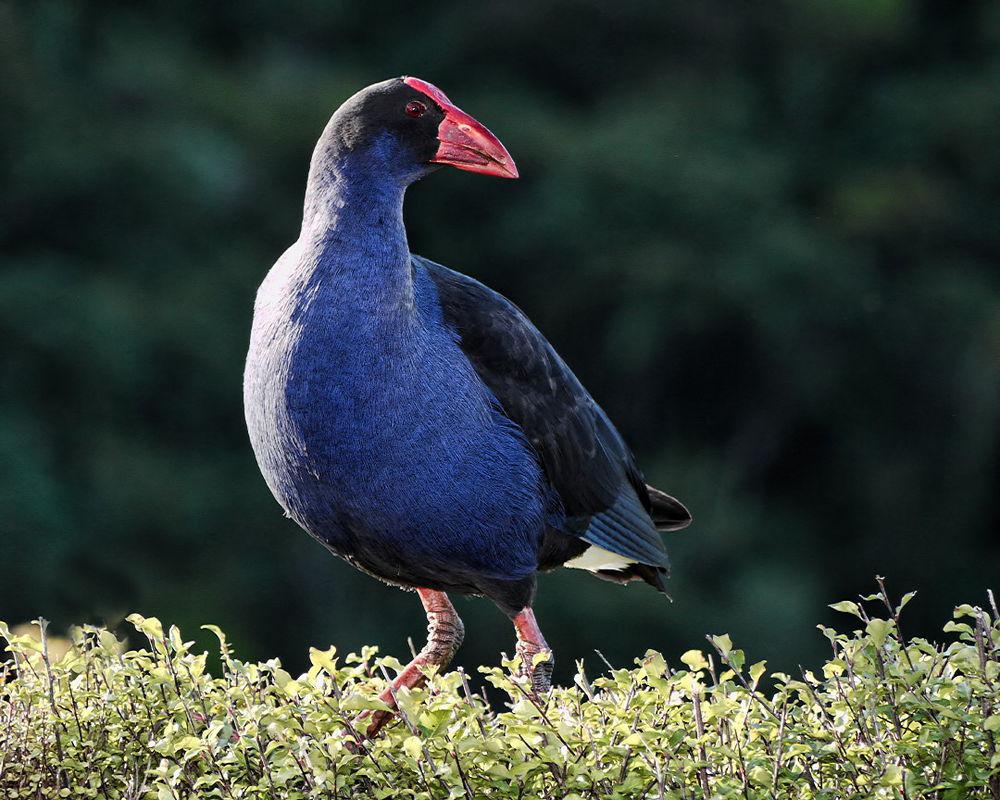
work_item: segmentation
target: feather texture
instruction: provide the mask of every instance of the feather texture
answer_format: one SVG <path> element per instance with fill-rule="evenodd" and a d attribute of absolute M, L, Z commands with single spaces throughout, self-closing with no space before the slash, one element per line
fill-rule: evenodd
<path fill-rule="evenodd" d="M 245 416 L 258 464 L 273 494 L 289 516 L 333 552 L 379 578 L 398 585 L 489 596 L 512 616 L 531 602 L 537 572 L 576 559 L 591 547 L 590 569 L 610 580 L 643 579 L 662 589 L 668 558 L 657 528 L 680 528 L 688 517 L 677 500 L 646 486 L 631 453 L 612 424 L 544 337 L 515 305 L 477 281 L 410 253 L 401 211 L 406 186 L 429 171 L 424 140 L 406 140 L 392 121 L 404 96 L 396 82 L 385 82 L 356 95 L 333 116 L 313 154 L 299 239 L 274 265 L 259 289 L 244 379 Z"/>
<path fill-rule="evenodd" d="M 549 482 L 558 494 L 567 518 L 562 531 L 580 536 L 584 541 L 635 562 L 666 570 L 670 561 L 650 513 L 655 499 L 662 524 L 678 528 L 691 519 L 684 507 L 664 493 L 646 486 L 631 452 L 606 415 L 540 332 L 512 302 L 475 280 L 426 259 L 414 255 L 415 268 L 426 270 L 437 287 L 445 321 L 456 330 L 461 348 L 487 387 L 492 391 L 506 414 L 521 428 L 537 454 Z"/>

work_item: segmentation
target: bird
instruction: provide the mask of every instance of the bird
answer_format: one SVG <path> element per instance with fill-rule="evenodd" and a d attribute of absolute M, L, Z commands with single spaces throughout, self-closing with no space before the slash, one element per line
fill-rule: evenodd
<path fill-rule="evenodd" d="M 405 75 L 368 86 L 350 97 L 332 114 L 311 155 L 299 238 L 276 261 L 257 290 L 244 378 L 244 410 L 250 441 L 263 478 L 285 513 L 329 551 L 381 581 L 417 593 L 428 619 L 427 644 L 381 694 L 387 708 L 367 716 L 365 736 L 375 736 L 391 717 L 398 690 L 423 685 L 428 667 L 445 668 L 464 639 L 464 627 L 447 593 L 487 597 L 513 622 L 520 677 L 534 697 L 550 689 L 554 657 L 533 612 L 537 574 L 561 566 L 582 569 L 614 582 L 644 581 L 665 594 L 669 560 L 660 532 L 684 529 L 693 519 L 681 501 L 648 484 L 620 433 L 546 338 L 514 303 L 471 277 L 410 252 L 402 207 L 407 186 L 444 167 L 508 179 L 520 176 L 514 160 L 499 139 L 429 82 Z"/>

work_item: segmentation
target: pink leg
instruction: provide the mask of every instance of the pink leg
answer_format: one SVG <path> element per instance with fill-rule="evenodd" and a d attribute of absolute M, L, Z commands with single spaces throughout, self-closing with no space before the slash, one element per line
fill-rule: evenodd
<path fill-rule="evenodd" d="M 548 691 L 551 686 L 551 676 L 554 665 L 554 655 L 546 642 L 538 625 L 533 610 L 529 607 L 525 607 L 513 619 L 517 637 L 516 651 L 522 661 L 520 674 L 528 679 L 533 693 L 538 694 Z M 547 655 L 548 659 L 535 665 L 532 660 L 539 653 Z"/>
<path fill-rule="evenodd" d="M 428 618 L 428 639 L 424 647 L 379 697 L 392 708 L 396 709 L 395 692 L 404 687 L 413 688 L 422 685 L 427 680 L 420 667 L 435 666 L 442 670 L 451 660 L 458 649 L 464 637 L 464 627 L 446 593 L 418 587 L 418 593 Z M 355 729 L 365 722 L 369 722 L 365 735 L 369 738 L 375 737 L 394 714 L 390 710 L 360 714 L 354 721 Z"/>

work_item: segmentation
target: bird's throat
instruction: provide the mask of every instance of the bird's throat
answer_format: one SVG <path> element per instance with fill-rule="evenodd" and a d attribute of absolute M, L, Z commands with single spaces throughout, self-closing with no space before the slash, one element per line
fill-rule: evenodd
<path fill-rule="evenodd" d="M 302 265 L 312 272 L 309 282 L 315 286 L 336 287 L 339 305 L 382 311 L 394 307 L 406 307 L 413 303 L 413 290 L 410 254 L 403 219 L 403 205 L 405 186 L 361 168 L 344 166 L 318 175 L 311 174 L 306 196 L 301 237 L 317 255 L 314 262 Z"/>

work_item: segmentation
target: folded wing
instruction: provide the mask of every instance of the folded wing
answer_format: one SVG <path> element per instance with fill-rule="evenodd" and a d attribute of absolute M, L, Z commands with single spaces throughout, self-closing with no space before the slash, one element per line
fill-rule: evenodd
<path fill-rule="evenodd" d="M 436 287 L 446 324 L 455 331 L 460 347 L 507 416 L 521 428 L 534 449 L 550 483 L 559 496 L 567 517 L 567 532 L 621 559 L 621 566 L 595 571 L 612 579 L 627 574 L 631 563 L 639 567 L 626 576 L 650 579 L 649 572 L 663 573 L 670 564 L 658 530 L 678 530 L 692 521 L 684 506 L 667 494 L 646 485 L 632 455 L 614 426 L 546 339 L 514 304 L 474 279 L 414 255 L 414 268 L 425 270 Z M 661 576 L 656 574 L 654 583 L 662 588 Z"/>

